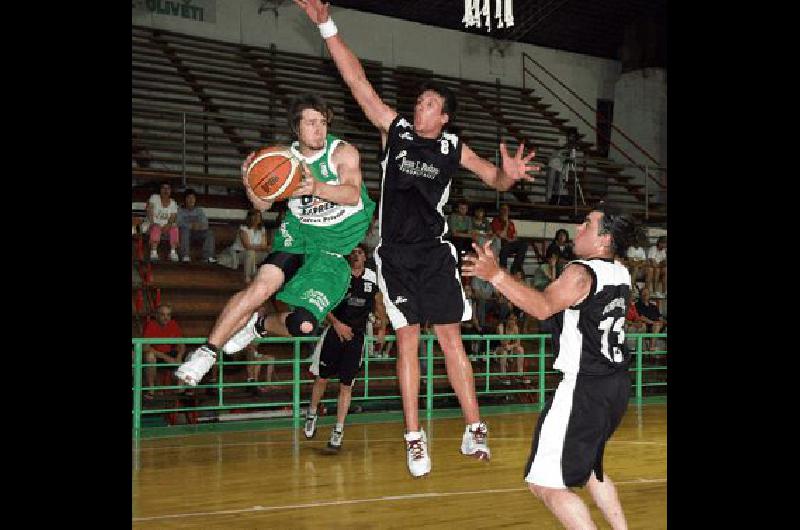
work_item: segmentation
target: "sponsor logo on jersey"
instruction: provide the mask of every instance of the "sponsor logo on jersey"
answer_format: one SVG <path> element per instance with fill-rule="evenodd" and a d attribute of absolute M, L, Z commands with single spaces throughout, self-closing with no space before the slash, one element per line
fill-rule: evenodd
<path fill-rule="evenodd" d="M 320 291 L 312 289 L 307 289 L 300 298 L 304 300 L 307 300 L 319 309 L 322 313 L 329 304 L 329 301 L 326 295 Z"/>
<path fill-rule="evenodd" d="M 406 156 L 407 155 L 407 151 L 406 150 L 402 150 L 396 155 L 395 160 L 397 160 Z"/>
<path fill-rule="evenodd" d="M 407 302 L 407 298 L 399 294 L 394 302 L 395 305 Z"/>
<path fill-rule="evenodd" d="M 440 169 L 434 165 L 425 163 L 426 162 L 409 160 L 404 157 L 399 166 L 399 170 L 409 175 L 417 177 L 422 177 L 430 179 L 434 179 L 438 176 Z"/>
<path fill-rule="evenodd" d="M 279 229 L 284 239 L 284 246 L 288 247 L 292 246 L 293 242 L 293 237 L 288 231 L 286 227 L 286 222 L 282 222 Z"/>
<path fill-rule="evenodd" d="M 402 132 L 404 133 L 400 133 L 399 136 L 401 139 L 405 139 L 411 141 L 413 140 L 413 136 L 411 133 L 407 132 Z"/>

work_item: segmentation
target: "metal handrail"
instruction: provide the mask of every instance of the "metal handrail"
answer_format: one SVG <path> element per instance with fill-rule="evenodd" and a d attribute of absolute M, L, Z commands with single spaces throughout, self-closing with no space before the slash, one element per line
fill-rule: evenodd
<path fill-rule="evenodd" d="M 293 425 L 299 426 L 301 415 L 300 385 L 309 381 L 301 378 L 300 363 L 309 363 L 309 359 L 301 359 L 300 343 L 316 342 L 320 337 L 271 337 L 256 339 L 256 343 L 293 343 L 292 359 L 270 361 L 266 360 L 230 362 L 221 354 L 217 360 L 219 367 L 217 383 L 200 385 L 194 388 L 215 388 L 219 399 L 216 405 L 182 406 L 169 408 L 143 409 L 142 398 L 144 390 L 178 390 L 187 388 L 180 385 L 146 387 L 142 385 L 142 369 L 158 365 L 143 363 L 143 346 L 147 344 L 203 344 L 206 338 L 132 338 L 134 352 L 133 365 L 133 436 L 138 440 L 141 435 L 141 421 L 143 415 L 198 411 L 242 409 L 291 406 Z M 552 359 L 554 355 L 545 353 L 545 341 L 552 336 L 548 334 L 474 335 L 462 335 L 463 340 L 485 341 L 484 359 L 486 372 L 474 372 L 475 377 L 486 377 L 485 390 L 475 389 L 478 395 L 507 395 L 521 393 L 538 394 L 538 405 L 543 408 L 545 401 L 545 392 L 554 390 L 546 387 L 546 375 L 557 374 L 556 370 L 546 370 L 546 359 Z M 272 383 L 268 385 L 293 387 L 291 401 L 225 404 L 222 389 L 233 387 L 267 386 L 263 383 L 223 383 L 223 367 L 229 364 L 236 365 L 292 365 L 292 381 Z M 538 340 L 539 346 L 524 354 L 508 354 L 507 359 L 520 358 L 538 359 L 538 366 L 528 371 L 492 372 L 490 362 L 494 356 L 491 352 L 490 341 L 515 340 Z M 444 380 L 448 375 L 434 374 L 434 360 L 444 359 L 443 355 L 433 355 L 433 341 L 437 340 L 435 335 L 421 334 L 420 341 L 426 346 L 419 356 L 420 361 L 425 363 L 425 368 L 421 371 L 427 382 L 424 387 L 426 412 L 429 418 L 433 411 L 433 401 L 434 397 L 451 396 L 451 392 L 435 393 L 433 379 Z M 643 372 L 654 370 L 665 370 L 666 367 L 643 368 L 642 355 L 666 355 L 667 351 L 657 352 L 642 352 L 642 341 L 643 337 L 666 338 L 667 333 L 630 333 L 625 336 L 636 340 L 637 346 L 629 371 L 635 372 L 634 385 L 634 398 L 637 403 L 642 403 L 642 388 L 646 386 L 665 386 L 667 383 L 644 383 Z M 534 376 L 538 374 L 538 385 L 529 388 L 492 390 L 489 383 L 491 375 L 525 375 Z M 369 395 L 369 380 L 396 379 L 397 376 L 369 377 L 369 363 L 377 360 L 364 355 L 364 397 L 353 396 L 354 401 L 400 399 L 400 395 Z M 388 335 L 383 339 L 388 342 L 396 342 L 396 336 Z M 367 336 L 367 340 L 375 343 L 376 337 Z M 178 366 L 161 363 L 160 367 Z"/>
<path fill-rule="evenodd" d="M 591 108 L 592 107 L 559 80 L 525 52 L 522 52 L 523 90 L 525 87 L 525 73 L 531 75 L 536 81 L 569 110 L 579 119 L 588 126 L 596 133 L 606 138 L 598 129 L 587 120 L 576 110 L 557 94 L 538 77 L 532 72 L 526 68 L 525 63 L 526 58 L 530 59 L 533 63 L 542 68 L 562 86 L 583 103 Z M 661 189 L 666 189 L 667 185 L 651 175 L 648 170 L 648 166 L 638 163 L 625 151 L 616 144 L 609 138 L 607 138 L 610 145 L 614 147 L 628 160 L 637 168 L 644 172 L 647 178 L 652 179 Z M 613 128 L 619 132 L 646 156 L 657 164 L 660 164 L 654 158 L 615 126 L 611 124 Z"/>

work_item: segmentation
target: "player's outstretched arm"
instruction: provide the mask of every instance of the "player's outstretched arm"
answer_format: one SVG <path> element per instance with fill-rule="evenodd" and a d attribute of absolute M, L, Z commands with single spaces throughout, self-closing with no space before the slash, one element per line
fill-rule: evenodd
<path fill-rule="evenodd" d="M 319 27 L 329 51 L 341 75 L 356 100 L 369 120 L 383 133 L 387 133 L 389 128 L 397 113 L 382 101 L 368 80 L 360 62 L 337 33 L 335 26 L 330 18 L 328 11 L 329 3 L 323 3 L 319 0 L 293 0 L 297 5 L 306 12 L 310 19 Z"/>
<path fill-rule="evenodd" d="M 535 155 L 535 150 L 531 150 L 529 154 L 523 157 L 525 145 L 521 143 L 514 157 L 509 155 L 504 143 L 500 143 L 500 150 L 502 161 L 502 168 L 499 168 L 492 163 L 478 155 L 463 143 L 460 163 L 463 167 L 476 174 L 487 185 L 500 191 L 505 191 L 521 180 L 533 182 L 534 178 L 526 173 L 530 171 L 538 171 L 540 166 L 527 164 Z"/>
<path fill-rule="evenodd" d="M 489 282 L 513 304 L 540 320 L 544 320 L 555 314 L 580 302 L 589 294 L 592 286 L 592 279 L 585 267 L 581 265 L 567 266 L 558 279 L 553 282 L 542 292 L 521 283 L 499 266 L 491 249 L 490 242 L 486 242 L 483 247 L 473 244 L 477 256 L 465 256 L 462 272 L 465 276 L 476 276 Z"/>
<path fill-rule="evenodd" d="M 359 203 L 362 178 L 360 167 L 360 157 L 357 149 L 353 146 L 344 142 L 340 142 L 330 157 L 339 178 L 339 185 L 333 185 L 322 182 L 312 177 L 307 165 L 302 165 L 305 176 L 300 186 L 293 192 L 292 196 L 297 197 L 305 195 L 312 195 L 342 205 L 355 205 Z"/>

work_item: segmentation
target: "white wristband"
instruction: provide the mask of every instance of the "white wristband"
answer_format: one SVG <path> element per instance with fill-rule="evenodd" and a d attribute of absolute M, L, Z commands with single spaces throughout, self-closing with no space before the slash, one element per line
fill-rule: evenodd
<path fill-rule="evenodd" d="M 318 25 L 321 36 L 325 39 L 329 38 L 337 34 L 338 30 L 333 20 L 329 17 L 327 21 L 323 23 Z"/>

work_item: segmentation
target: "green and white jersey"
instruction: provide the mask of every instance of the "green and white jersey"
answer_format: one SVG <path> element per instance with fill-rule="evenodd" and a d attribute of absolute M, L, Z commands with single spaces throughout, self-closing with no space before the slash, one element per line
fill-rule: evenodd
<path fill-rule="evenodd" d="M 349 254 L 356 245 L 362 241 L 369 226 L 376 205 L 368 195 L 366 187 L 362 181 L 359 202 L 355 205 L 342 205 L 314 196 L 305 196 L 287 200 L 287 210 L 284 221 L 276 234 L 273 248 L 280 251 L 309 253 L 323 251 L 343 255 Z M 303 156 L 299 150 L 299 142 L 294 142 L 290 148 L 292 154 L 308 165 L 314 178 L 331 185 L 338 185 L 340 181 L 331 159 L 333 151 L 342 140 L 328 133 L 324 149 L 310 158 Z"/>

